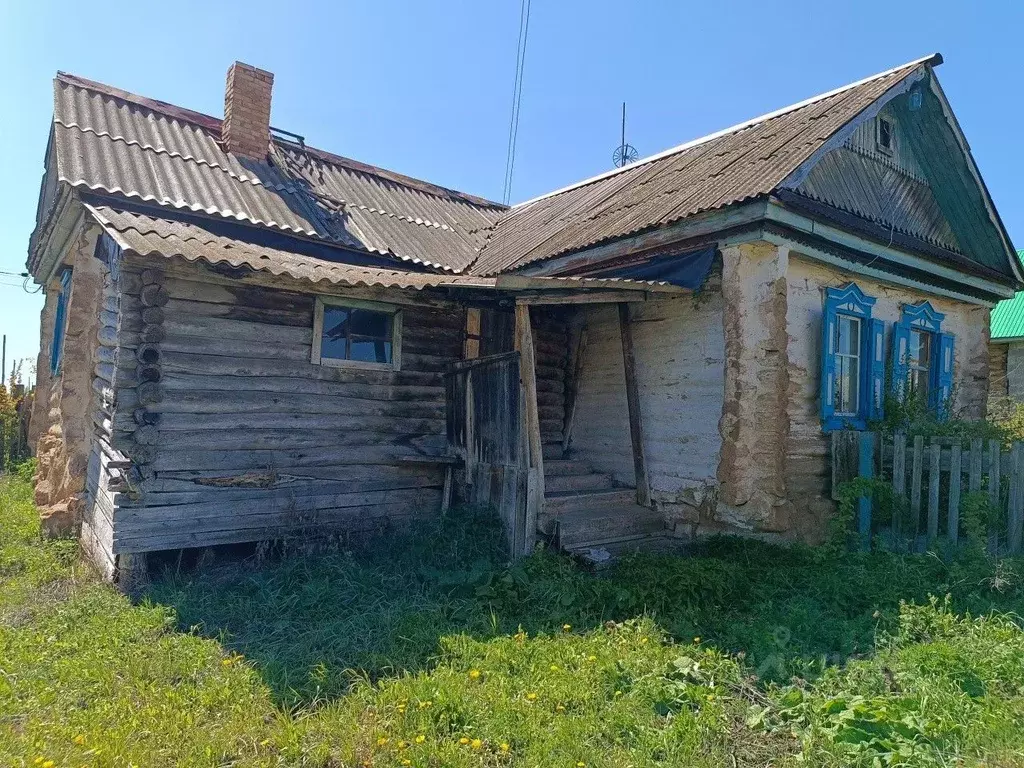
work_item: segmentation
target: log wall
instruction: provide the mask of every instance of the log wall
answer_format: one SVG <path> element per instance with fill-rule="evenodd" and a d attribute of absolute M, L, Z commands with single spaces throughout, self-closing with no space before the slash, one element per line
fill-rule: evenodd
<path fill-rule="evenodd" d="M 131 457 L 141 473 L 137 487 L 114 495 L 113 551 L 124 553 L 378 530 L 439 512 L 445 467 L 429 461 L 445 449 L 443 370 L 462 356 L 465 310 L 454 305 L 438 305 L 411 292 L 403 296 L 402 371 L 323 367 L 310 362 L 315 294 L 299 285 L 272 287 L 200 273 L 199 267 L 156 271 L 150 259 L 145 265 L 126 263 L 122 277 L 118 399 L 112 425 L 113 446 Z M 338 290 L 334 293 L 366 300 L 367 292 Z"/>

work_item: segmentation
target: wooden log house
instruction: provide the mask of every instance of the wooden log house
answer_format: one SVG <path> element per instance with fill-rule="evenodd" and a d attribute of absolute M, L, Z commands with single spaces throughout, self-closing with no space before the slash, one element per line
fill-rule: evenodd
<path fill-rule="evenodd" d="M 722 532 L 814 541 L 831 511 L 828 432 L 877 419 L 884 391 L 913 389 L 944 410 L 954 389 L 965 412 L 981 415 L 988 395 L 988 310 L 1021 285 L 1020 267 L 934 72 L 934 55 L 510 208 L 312 148 L 269 127 L 273 75 L 237 62 L 228 73 L 223 120 L 60 72 L 29 268 L 46 293 L 33 430 L 38 437 L 37 501 L 50 531 L 77 531 L 87 556 L 111 578 L 129 578 L 153 552 L 259 541 L 381 534 L 465 500 L 496 508 L 513 555 L 528 553 L 540 539 L 572 551 L 615 550 Z"/>

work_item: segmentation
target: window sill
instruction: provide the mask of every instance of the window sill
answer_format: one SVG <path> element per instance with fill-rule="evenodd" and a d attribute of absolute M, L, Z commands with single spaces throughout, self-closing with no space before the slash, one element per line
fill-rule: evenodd
<path fill-rule="evenodd" d="M 381 363 L 360 361 L 334 358 L 322 358 L 314 363 L 325 367 L 338 368 L 349 368 L 353 369 L 395 372 L 399 370 L 393 363 Z"/>
<path fill-rule="evenodd" d="M 841 416 L 835 416 L 823 422 L 822 431 L 826 433 L 839 430 L 854 430 L 863 431 L 867 429 L 867 419 L 863 417 Z"/>

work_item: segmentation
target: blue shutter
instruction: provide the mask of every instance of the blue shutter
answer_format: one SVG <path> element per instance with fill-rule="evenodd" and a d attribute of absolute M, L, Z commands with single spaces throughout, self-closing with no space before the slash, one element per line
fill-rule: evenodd
<path fill-rule="evenodd" d="M 835 310 L 826 305 L 823 313 L 821 358 L 822 362 L 820 386 L 821 419 L 826 427 L 830 426 L 829 422 L 833 419 L 835 407 L 833 402 L 835 385 L 835 356 L 833 347 L 837 317 Z"/>
<path fill-rule="evenodd" d="M 904 399 L 906 388 L 908 371 L 907 360 L 910 337 L 910 326 L 902 323 L 896 323 L 893 328 L 892 341 L 892 375 L 891 390 L 893 394 L 901 403 Z"/>
<path fill-rule="evenodd" d="M 54 326 L 51 348 L 51 358 L 50 363 L 51 375 L 56 375 L 60 370 L 66 324 L 66 313 L 70 292 L 72 269 L 66 269 L 61 276 L 61 288 L 55 313 Z"/>
<path fill-rule="evenodd" d="M 955 352 L 955 337 L 948 333 L 938 333 L 937 337 L 938 341 L 938 358 L 934 363 L 935 379 L 935 385 L 933 391 L 935 399 L 934 404 L 940 419 L 948 418 L 949 403 L 953 390 L 953 376 Z"/>
<path fill-rule="evenodd" d="M 885 392 L 884 388 L 885 368 L 885 323 L 878 319 L 870 319 L 869 324 L 869 337 L 867 348 L 870 359 L 868 367 L 868 386 L 867 390 L 870 398 L 868 402 L 867 418 L 871 420 L 879 420 L 883 418 Z"/>

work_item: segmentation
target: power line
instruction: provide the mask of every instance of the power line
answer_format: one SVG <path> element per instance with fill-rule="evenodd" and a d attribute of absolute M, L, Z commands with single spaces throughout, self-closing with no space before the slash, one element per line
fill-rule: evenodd
<path fill-rule="evenodd" d="M 521 12 L 519 34 L 517 45 L 516 70 L 514 83 L 512 107 L 510 118 L 509 134 L 503 190 L 503 201 L 506 205 L 510 202 L 512 182 L 514 170 L 516 146 L 518 129 L 526 48 L 528 36 L 530 8 L 531 0 L 521 0 Z"/>

